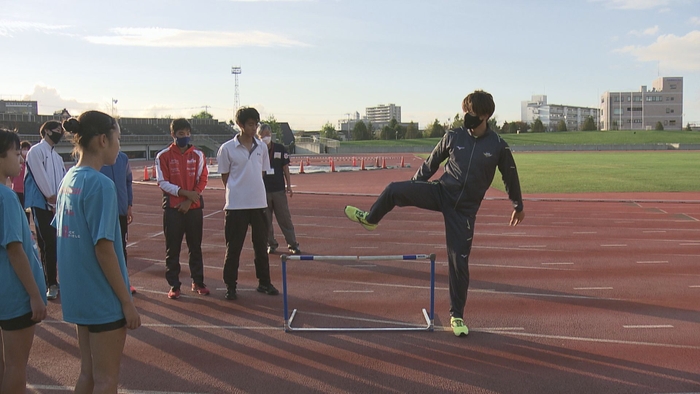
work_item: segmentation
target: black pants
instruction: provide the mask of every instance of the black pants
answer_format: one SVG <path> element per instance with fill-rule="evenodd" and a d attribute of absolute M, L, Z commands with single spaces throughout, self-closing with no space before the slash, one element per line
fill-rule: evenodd
<path fill-rule="evenodd" d="M 450 316 L 463 319 L 464 310 L 466 303 L 469 280 L 468 260 L 472 245 L 475 216 L 465 212 L 456 210 L 454 199 L 448 196 L 440 182 L 405 181 L 404 182 L 395 182 L 388 185 L 373 205 L 367 218 L 369 223 L 377 223 L 396 206 L 412 206 L 425 209 L 442 212 L 445 224 L 447 251 L 449 267 L 448 275 L 450 299 Z"/>
<path fill-rule="evenodd" d="M 24 194 L 25 193 L 15 192 L 18 197 L 18 198 L 23 209 L 24 209 Z M 25 210 L 25 213 L 27 218 L 28 224 L 31 224 L 30 215 L 30 213 Z"/>
<path fill-rule="evenodd" d="M 119 215 L 119 219 L 123 249 L 125 263 L 127 263 L 127 239 L 128 229 L 127 216 Z"/>
<path fill-rule="evenodd" d="M 203 228 L 203 213 L 201 208 L 195 209 L 191 209 L 185 213 L 181 213 L 175 208 L 164 208 L 163 222 L 164 232 L 166 243 L 166 268 L 165 277 L 171 287 L 179 289 L 181 285 L 179 278 L 181 269 L 179 260 L 183 236 L 184 234 L 189 251 L 189 265 L 192 281 L 198 284 L 203 284 L 203 261 L 201 248 Z"/>
<path fill-rule="evenodd" d="M 267 252 L 267 238 L 268 232 L 266 214 L 266 208 L 260 209 L 232 210 L 225 210 L 225 228 L 226 250 L 223 278 L 226 286 L 235 288 L 237 284 L 240 256 L 246 236 L 249 224 L 252 229 L 252 239 L 255 257 L 254 261 L 257 279 L 261 285 L 270 285 L 269 258 Z"/>
<path fill-rule="evenodd" d="M 40 256 L 44 270 L 46 283 L 47 287 L 58 284 L 57 277 L 57 268 L 56 229 L 50 225 L 55 215 L 52 211 L 38 208 L 32 206 L 32 210 L 35 221 L 35 225 L 38 247 L 40 252 Z"/>

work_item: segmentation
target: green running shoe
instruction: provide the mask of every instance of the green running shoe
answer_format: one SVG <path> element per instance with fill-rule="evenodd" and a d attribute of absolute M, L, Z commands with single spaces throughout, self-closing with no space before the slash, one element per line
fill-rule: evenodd
<path fill-rule="evenodd" d="M 463 319 L 459 318 L 456 318 L 452 317 L 451 320 L 451 325 L 454 335 L 459 337 L 460 336 L 467 336 L 469 331 L 467 326 L 464 323 Z"/>
<path fill-rule="evenodd" d="M 352 221 L 360 223 L 364 228 L 371 231 L 377 228 L 377 224 L 372 224 L 367 221 L 366 218 L 368 216 L 368 212 L 364 211 L 352 206 L 346 206 L 344 211 L 347 217 Z"/>

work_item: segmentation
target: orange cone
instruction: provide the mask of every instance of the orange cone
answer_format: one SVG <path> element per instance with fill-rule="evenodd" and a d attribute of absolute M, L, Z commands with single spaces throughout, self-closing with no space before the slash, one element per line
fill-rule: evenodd
<path fill-rule="evenodd" d="M 405 163 L 403 155 L 401 158 L 400 167 L 403 168 L 405 167 Z"/>
<path fill-rule="evenodd" d="M 306 165 L 309 166 L 310 164 L 310 159 L 308 156 L 306 159 Z"/>
<path fill-rule="evenodd" d="M 380 158 L 376 157 L 375 166 L 377 168 L 379 168 L 380 164 L 379 163 L 379 159 Z"/>
<path fill-rule="evenodd" d="M 214 159 L 210 158 L 209 163 L 210 166 L 213 165 L 213 160 Z"/>
<path fill-rule="evenodd" d="M 357 165 L 356 161 L 356 157 L 353 157 L 352 160 L 352 167 L 356 167 Z"/>
<path fill-rule="evenodd" d="M 331 172 L 336 172 L 335 163 L 334 165 L 334 161 L 331 157 L 330 162 L 330 168 Z"/>
<path fill-rule="evenodd" d="M 304 164 L 303 160 L 300 161 L 299 174 L 303 174 L 305 173 L 304 170 Z"/>
<path fill-rule="evenodd" d="M 365 160 L 363 157 L 361 160 L 361 168 L 359 169 L 363 170 L 366 170 L 365 165 Z"/>
<path fill-rule="evenodd" d="M 386 160 L 386 159 L 384 156 L 382 159 L 382 169 L 387 169 Z"/>
<path fill-rule="evenodd" d="M 151 169 L 151 177 L 154 181 L 155 180 L 157 179 L 156 170 L 156 166 L 152 166 Z"/>
<path fill-rule="evenodd" d="M 144 168 L 144 172 L 143 181 L 149 181 L 150 179 L 148 171 L 148 167 L 146 165 Z"/>

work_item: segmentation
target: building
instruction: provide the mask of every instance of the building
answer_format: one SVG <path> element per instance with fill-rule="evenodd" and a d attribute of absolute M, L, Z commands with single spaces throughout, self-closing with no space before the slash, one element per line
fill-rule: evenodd
<path fill-rule="evenodd" d="M 392 119 L 396 119 L 397 122 L 401 123 L 401 107 L 394 104 L 390 104 L 386 105 L 381 104 L 375 107 L 366 107 L 366 119 L 374 124 L 388 124 Z"/>
<path fill-rule="evenodd" d="M 651 92 L 643 85 L 638 92 L 606 92 L 601 96 L 600 111 L 600 122 L 602 130 L 653 130 L 660 121 L 664 128 L 670 130 L 681 130 L 683 126 L 683 77 L 660 77 L 653 82 Z"/>
<path fill-rule="evenodd" d="M 0 100 L 0 114 L 23 115 L 38 115 L 38 106 L 37 101 L 26 101 L 4 100 Z"/>
<path fill-rule="evenodd" d="M 583 107 L 553 104 L 547 104 L 547 95 L 533 95 L 531 100 L 521 102 L 521 121 L 531 124 L 538 118 L 542 121 L 546 131 L 557 131 L 559 123 L 563 120 L 566 125 L 566 129 L 570 131 L 580 130 L 587 118 L 592 117 L 596 121 L 599 117 L 599 108 Z"/>

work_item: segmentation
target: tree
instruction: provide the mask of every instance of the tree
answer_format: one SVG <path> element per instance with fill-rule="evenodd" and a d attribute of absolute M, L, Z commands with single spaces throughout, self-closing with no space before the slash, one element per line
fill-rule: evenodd
<path fill-rule="evenodd" d="M 425 129 L 424 134 L 426 138 L 441 138 L 445 133 L 445 129 L 442 124 L 441 125 L 437 118 L 436 120 L 435 118 L 434 122 Z"/>
<path fill-rule="evenodd" d="M 380 139 L 384 140 L 399 139 L 403 139 L 406 132 L 405 128 L 401 126 L 395 118 L 393 118 L 388 125 L 384 126 L 380 132 Z"/>
<path fill-rule="evenodd" d="M 597 126 L 592 116 L 588 116 L 590 117 L 587 117 L 583 124 L 581 128 L 582 131 L 593 131 L 597 130 Z"/>
<path fill-rule="evenodd" d="M 464 124 L 464 120 L 460 118 L 460 114 L 458 113 L 457 113 L 454 118 L 450 126 L 451 129 L 456 129 L 463 126 Z"/>
<path fill-rule="evenodd" d="M 612 124 L 612 130 L 619 130 L 619 126 L 617 121 L 613 121 Z"/>
<path fill-rule="evenodd" d="M 204 110 L 197 114 L 194 114 L 190 117 L 193 119 L 213 119 L 213 115 L 209 114 L 206 110 Z"/>
<path fill-rule="evenodd" d="M 534 122 L 532 126 L 532 132 L 544 132 L 545 130 L 545 128 L 543 123 L 539 117 L 534 121 Z"/>
<path fill-rule="evenodd" d="M 525 133 L 530 129 L 530 125 L 525 122 L 519 121 L 515 122 L 512 122 L 508 124 L 509 132 L 514 134 L 519 132 L 521 133 Z"/>
<path fill-rule="evenodd" d="M 358 121 L 354 126 L 352 132 L 351 130 L 352 139 L 357 141 L 362 140 L 371 140 L 372 137 L 366 125 L 363 121 Z"/>
<path fill-rule="evenodd" d="M 556 130 L 560 132 L 567 131 L 567 126 L 565 121 L 560 119 L 557 125 L 557 129 Z"/>
<path fill-rule="evenodd" d="M 510 129 L 509 124 L 507 121 L 504 121 L 503 125 L 501 127 L 501 133 L 510 133 Z"/>
<path fill-rule="evenodd" d="M 658 131 L 663 131 L 664 129 L 664 128 L 663 124 L 659 121 L 658 120 L 655 126 L 655 130 Z"/>
<path fill-rule="evenodd" d="M 322 128 L 320 132 L 320 136 L 325 138 L 332 139 L 338 139 L 338 135 L 336 130 L 334 126 L 329 122 L 327 122 Z"/>
<path fill-rule="evenodd" d="M 491 130 L 496 132 L 500 132 L 500 128 L 498 126 L 497 122 L 497 118 L 493 117 L 490 117 L 488 121 L 488 126 Z"/>
<path fill-rule="evenodd" d="M 410 122 L 406 130 L 405 137 L 407 139 L 409 139 L 422 138 L 422 134 L 419 131 L 417 126 L 414 122 Z"/>
<path fill-rule="evenodd" d="M 273 114 L 270 114 L 266 120 L 263 122 L 269 125 L 271 130 L 271 134 L 275 136 L 277 141 L 281 143 L 282 140 L 283 142 L 283 137 L 281 127 Z"/>

